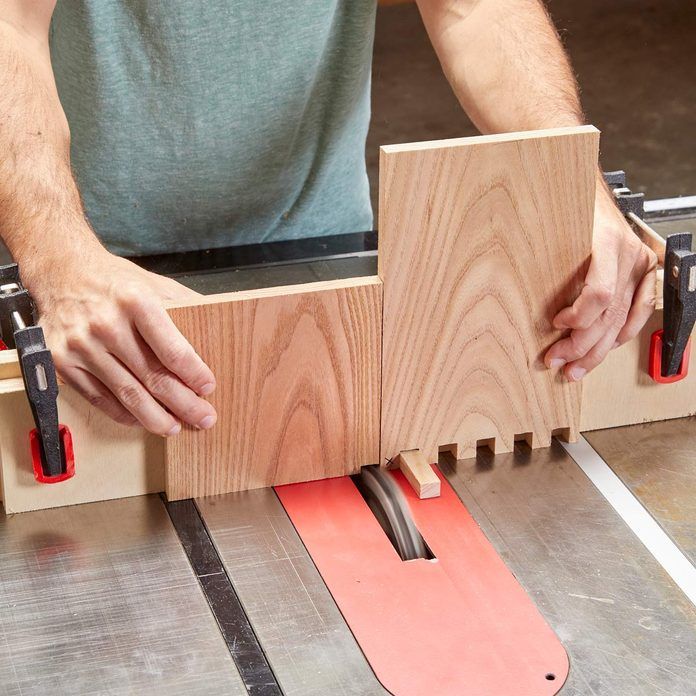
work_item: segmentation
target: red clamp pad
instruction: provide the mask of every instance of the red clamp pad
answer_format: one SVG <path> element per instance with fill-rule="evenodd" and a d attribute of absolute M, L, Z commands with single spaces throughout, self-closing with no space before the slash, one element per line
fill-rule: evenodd
<path fill-rule="evenodd" d="M 385 688 L 397 696 L 459 696 L 469 694 L 479 696 L 542 696 L 558 693 L 568 675 L 569 663 L 563 646 L 449 485 L 435 468 L 441 482 L 441 496 L 420 501 L 401 473 L 392 472 L 407 499 L 417 527 L 436 558 L 402 561 L 349 477 L 276 487 L 275 490 L 373 670 Z"/>
<path fill-rule="evenodd" d="M 56 476 L 47 476 L 43 473 L 40 441 L 37 429 L 33 429 L 30 433 L 30 442 L 34 476 L 37 482 L 42 483 L 57 483 L 68 479 L 74 476 L 75 469 L 73 443 L 71 433 L 66 425 L 59 424 L 59 435 L 61 439 L 66 463 L 66 471 Z"/>
<path fill-rule="evenodd" d="M 648 371 L 649 375 L 655 382 L 663 384 L 672 383 L 682 380 L 688 375 L 691 349 L 691 339 L 688 341 L 679 370 L 675 375 L 666 377 L 662 375 L 662 364 L 663 330 L 658 330 L 652 334 L 651 338 Z"/>

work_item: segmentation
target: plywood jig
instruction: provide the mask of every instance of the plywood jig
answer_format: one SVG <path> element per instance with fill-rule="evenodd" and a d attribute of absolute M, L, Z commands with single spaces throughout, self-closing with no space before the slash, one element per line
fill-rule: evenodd
<path fill-rule="evenodd" d="M 583 404 L 580 425 L 581 432 L 620 426 L 696 415 L 696 352 L 692 350 L 689 373 L 683 380 L 669 384 L 660 384 L 653 381 L 647 371 L 651 334 L 663 326 L 663 312 L 658 309 L 635 339 L 610 352 L 605 361 L 584 378 Z M 696 332 L 692 337 L 692 343 L 696 342 Z"/>
<path fill-rule="evenodd" d="M 164 490 L 164 439 L 146 432 L 142 429 L 117 424 L 104 414 L 93 407 L 68 385 L 60 385 L 58 406 L 61 422 L 68 424 L 72 432 L 76 465 L 75 477 L 57 484 L 43 485 L 34 481 L 28 436 L 34 425 L 21 378 L 8 378 L 0 381 L 0 461 L 3 505 L 6 513 L 12 513 L 154 493 Z M 18 370 L 15 351 L 3 351 L 2 358 L 8 373 L 12 365 Z"/>

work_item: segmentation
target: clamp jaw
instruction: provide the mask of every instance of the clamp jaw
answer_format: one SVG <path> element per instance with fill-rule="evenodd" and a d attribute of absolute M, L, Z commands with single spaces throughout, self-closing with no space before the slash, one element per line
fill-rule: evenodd
<path fill-rule="evenodd" d="M 692 252 L 692 235 L 688 233 L 672 234 L 667 238 L 664 267 L 664 308 L 665 326 L 662 341 L 662 376 L 669 377 L 679 373 L 691 334 L 696 322 L 696 253 Z"/>
<path fill-rule="evenodd" d="M 605 173 L 604 177 L 614 194 L 619 209 L 644 237 L 644 241 L 657 253 L 664 268 L 663 297 L 663 329 L 652 336 L 649 374 L 656 382 L 667 383 L 680 380 L 687 375 L 690 352 L 690 337 L 696 322 L 696 252 L 692 251 L 692 233 L 681 233 L 669 235 L 665 242 L 644 220 L 644 194 L 632 192 L 626 185 L 626 177 L 623 171 Z"/>
<path fill-rule="evenodd" d="M 629 217 L 632 213 L 642 220 L 644 216 L 644 193 L 633 193 L 626 185 L 626 176 L 623 170 L 603 173 L 605 181 L 613 193 L 616 200 L 617 205 L 624 216 Z"/>
<path fill-rule="evenodd" d="M 43 330 L 37 326 L 34 305 L 28 292 L 22 285 L 17 264 L 0 266 L 0 338 L 7 349 L 16 348 L 25 389 L 36 427 L 30 436 L 35 478 L 41 483 L 54 483 L 71 477 L 74 473 L 74 460 L 70 433 L 66 426 L 59 424 L 57 406 L 58 386 L 55 368 L 50 351 L 46 347 Z"/>

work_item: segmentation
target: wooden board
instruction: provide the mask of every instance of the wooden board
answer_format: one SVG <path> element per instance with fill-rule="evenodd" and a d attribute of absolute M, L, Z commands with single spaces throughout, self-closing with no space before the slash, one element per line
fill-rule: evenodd
<path fill-rule="evenodd" d="M 638 336 L 632 341 L 611 352 L 604 362 L 584 378 L 584 390 L 580 429 L 586 431 L 660 420 L 696 415 L 696 351 L 692 350 L 689 374 L 684 380 L 670 384 L 659 384 L 654 382 L 647 373 L 650 338 L 653 332 L 662 328 L 663 311 L 657 311 Z M 691 341 L 696 342 L 696 331 Z"/>
<path fill-rule="evenodd" d="M 430 464 L 419 450 L 402 451 L 398 459 L 399 467 L 404 476 L 411 486 L 419 499 L 425 499 L 439 496 L 441 490 L 440 479 L 433 470 Z"/>
<path fill-rule="evenodd" d="M 5 512 L 11 513 L 153 493 L 164 490 L 164 440 L 141 429 L 119 425 L 91 406 L 69 386 L 61 385 L 58 405 L 61 422 L 68 424 L 73 434 L 76 468 L 75 477 L 57 484 L 39 484 L 34 480 L 28 436 L 34 425 L 21 379 L 7 379 L 0 382 L 0 464 L 2 471 L 2 495 Z"/>
<path fill-rule="evenodd" d="M 0 350 L 0 380 L 15 378 L 21 378 L 21 373 L 16 350 Z"/>
<path fill-rule="evenodd" d="M 218 412 L 218 425 L 209 431 L 186 430 L 166 443 L 166 493 L 171 500 L 355 473 L 362 465 L 378 463 L 379 449 L 381 314 L 382 287 L 378 277 L 369 277 L 210 296 L 200 304 L 173 309 L 170 316 L 215 373 L 218 385 L 211 399 Z"/>
<path fill-rule="evenodd" d="M 472 456 L 478 441 L 486 441 L 496 452 L 512 450 L 516 438 L 523 437 L 536 446 L 547 446 L 553 431 L 563 428 L 572 439 L 578 432 L 582 386 L 569 383 L 543 366 L 542 355 L 561 335 L 550 326 L 556 312 L 573 301 L 580 292 L 590 256 L 599 131 L 586 127 L 382 147 L 380 158 L 380 205 L 379 274 L 384 283 L 382 459 L 395 457 L 401 450 L 420 449 L 429 461 L 436 461 L 438 447 L 450 449 L 460 458 Z"/>

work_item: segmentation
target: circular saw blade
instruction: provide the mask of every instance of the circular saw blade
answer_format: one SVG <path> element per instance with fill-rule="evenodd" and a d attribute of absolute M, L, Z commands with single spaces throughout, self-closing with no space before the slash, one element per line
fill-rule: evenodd
<path fill-rule="evenodd" d="M 414 522 L 407 502 L 401 490 L 389 472 L 376 465 L 362 468 L 359 478 L 359 486 L 368 505 L 403 560 L 412 560 L 418 558 L 428 558 L 428 552 L 422 537 L 418 531 Z"/>

